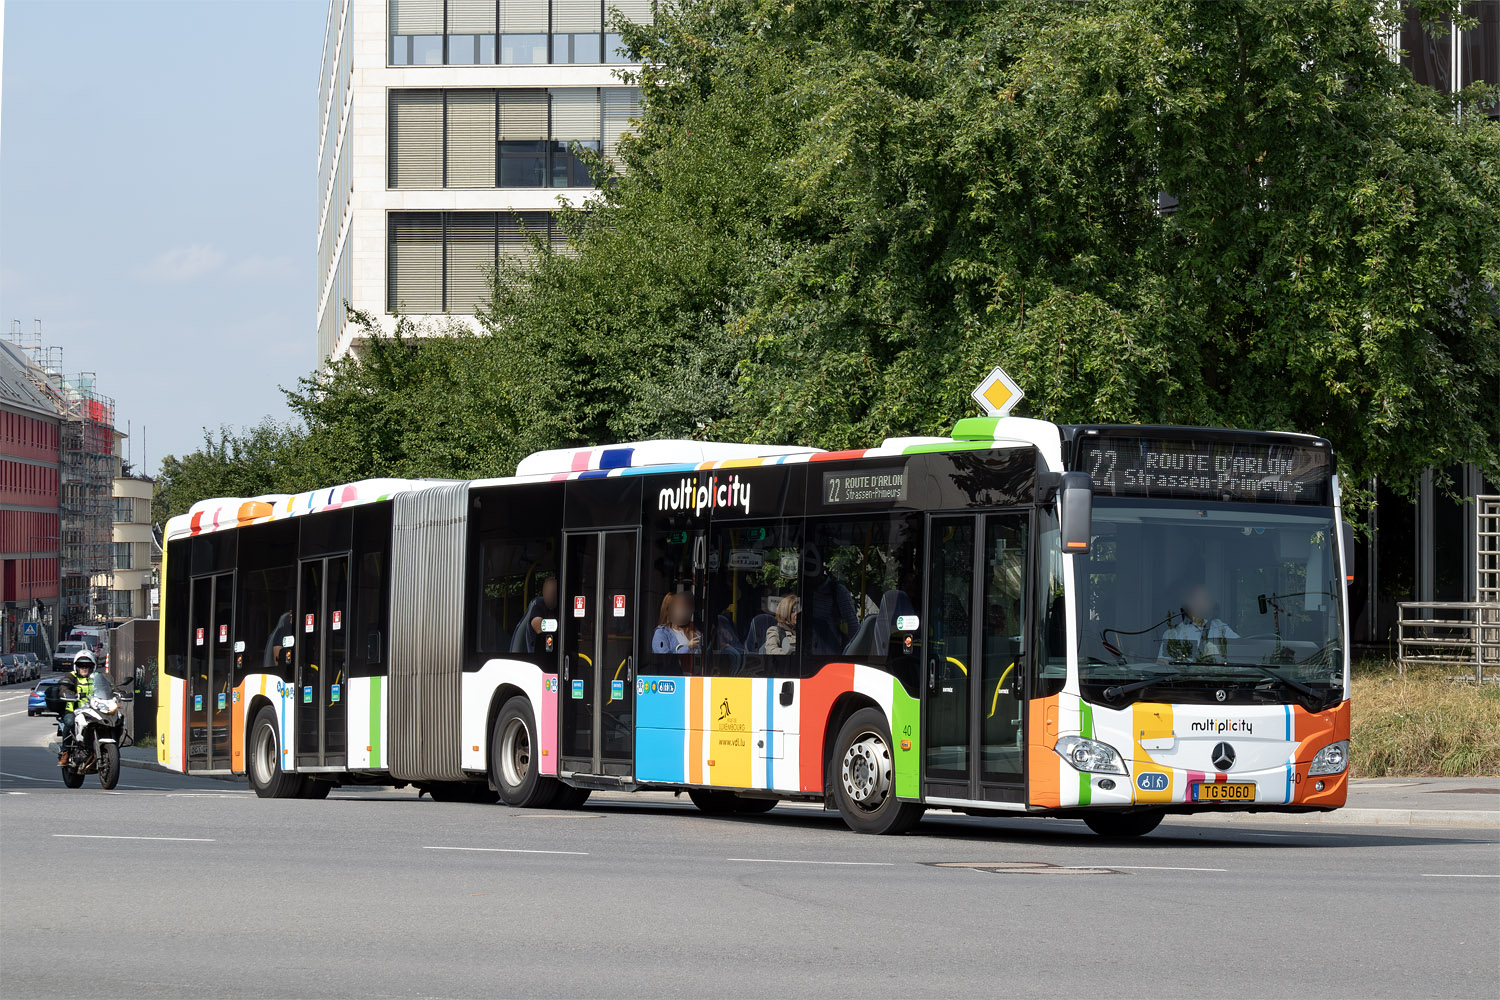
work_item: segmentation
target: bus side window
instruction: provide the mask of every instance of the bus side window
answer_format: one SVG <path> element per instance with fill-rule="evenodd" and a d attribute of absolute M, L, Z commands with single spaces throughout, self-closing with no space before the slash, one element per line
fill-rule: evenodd
<path fill-rule="evenodd" d="M 706 671 L 715 676 L 799 677 L 805 633 L 802 623 L 802 521 L 798 519 L 755 523 L 723 522 L 710 526 L 707 561 L 709 622 L 713 635 Z"/>
<path fill-rule="evenodd" d="M 701 672 L 703 656 L 724 641 L 725 633 L 703 617 L 707 553 L 706 531 L 690 526 L 686 517 L 663 517 L 659 522 L 648 524 L 644 539 L 641 612 L 641 673 L 686 676 Z"/>

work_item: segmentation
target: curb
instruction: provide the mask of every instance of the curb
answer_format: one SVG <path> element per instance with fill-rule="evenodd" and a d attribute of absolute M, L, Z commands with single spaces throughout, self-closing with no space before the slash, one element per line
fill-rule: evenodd
<path fill-rule="evenodd" d="M 243 776 L 225 775 L 207 775 L 197 774 L 189 775 L 163 766 L 152 760 L 128 758 L 122 754 L 121 759 L 122 767 L 175 775 L 182 777 L 199 778 L 204 778 L 235 783 L 244 783 Z"/>
<path fill-rule="evenodd" d="M 1168 817 L 1189 822 L 1253 823 L 1341 825 L 1346 826 L 1404 826 L 1446 828 L 1500 829 L 1500 812 L 1487 810 L 1405 809 L 1356 807 L 1343 807 L 1328 813 L 1284 814 L 1239 814 L 1219 816 L 1192 815 Z"/>

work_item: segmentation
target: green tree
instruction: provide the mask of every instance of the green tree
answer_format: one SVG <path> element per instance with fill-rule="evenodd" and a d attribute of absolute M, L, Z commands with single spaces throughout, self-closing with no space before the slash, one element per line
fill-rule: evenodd
<path fill-rule="evenodd" d="M 168 455 L 160 464 L 153 493 L 153 517 L 158 523 L 188 511 L 194 503 L 209 497 L 249 497 L 314 488 L 315 483 L 298 484 L 305 478 L 302 470 L 305 435 L 299 428 L 267 419 L 257 425 L 238 432 L 223 426 L 215 433 L 205 429 L 202 447 L 181 457 Z"/>
<path fill-rule="evenodd" d="M 891 434 L 940 432 L 971 408 L 967 394 L 987 366 L 1000 361 L 1026 386 L 1031 414 L 1066 421 L 1138 421 L 1305 430 L 1331 437 L 1346 475 L 1410 481 L 1423 466 L 1472 460 L 1500 473 L 1500 345 L 1494 291 L 1500 272 L 1500 130 L 1477 114 L 1455 121 L 1451 100 L 1417 84 L 1388 55 L 1380 34 L 1399 13 L 1376 1 L 1238 4 L 1144 0 L 1104 3 L 742 2 L 689 4 L 626 36 L 647 63 L 641 82 L 648 99 L 639 138 L 625 145 L 626 170 L 592 208 L 569 254 L 542 254 L 531 270 L 503 275 L 486 328 L 516 346 L 504 378 L 519 426 L 536 446 L 595 442 L 643 433 L 686 433 L 850 447 Z M 1162 191 L 1180 200 L 1175 212 L 1159 212 Z"/>

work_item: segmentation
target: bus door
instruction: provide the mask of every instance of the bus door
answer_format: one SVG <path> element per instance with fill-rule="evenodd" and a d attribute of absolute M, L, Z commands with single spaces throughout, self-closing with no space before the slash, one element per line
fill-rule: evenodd
<path fill-rule="evenodd" d="M 562 724 L 562 771 L 584 774 L 632 775 L 633 771 L 637 570 L 637 532 L 633 530 L 570 533 L 565 536 L 561 602 L 562 657 L 561 676 Z"/>
<path fill-rule="evenodd" d="M 189 769 L 226 769 L 231 767 L 231 729 L 233 674 L 233 650 L 231 633 L 233 618 L 233 573 L 197 577 L 192 584 L 189 617 L 190 683 L 188 693 L 188 736 L 187 757 Z"/>
<path fill-rule="evenodd" d="M 296 759 L 298 767 L 342 767 L 346 764 L 349 576 L 347 554 L 301 561 L 295 649 L 296 707 Z"/>
<path fill-rule="evenodd" d="M 928 559 L 924 622 L 928 657 L 925 688 L 923 733 L 925 796 L 941 798 L 1024 803 L 1024 707 L 1022 681 L 1026 675 L 1030 516 L 1027 510 L 976 515 L 933 515 L 928 521 Z"/>

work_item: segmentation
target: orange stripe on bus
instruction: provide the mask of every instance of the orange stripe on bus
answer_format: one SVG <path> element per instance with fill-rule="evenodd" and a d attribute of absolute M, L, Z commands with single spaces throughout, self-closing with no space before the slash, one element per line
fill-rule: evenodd
<path fill-rule="evenodd" d="M 689 739 L 688 780 L 690 784 L 702 784 L 703 732 L 703 689 L 702 678 L 690 678 L 689 692 L 690 718 Z"/>

